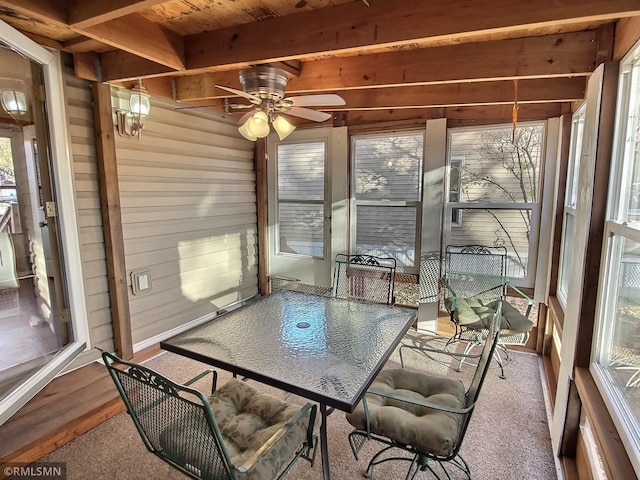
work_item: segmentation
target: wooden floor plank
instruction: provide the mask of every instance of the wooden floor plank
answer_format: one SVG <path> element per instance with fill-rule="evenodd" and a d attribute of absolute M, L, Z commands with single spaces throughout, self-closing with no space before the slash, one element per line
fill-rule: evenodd
<path fill-rule="evenodd" d="M 104 366 L 94 363 L 54 380 L 13 417 L 0 427 L 0 437 L 7 439 L 0 444 L 0 459 L 15 461 L 34 461 L 70 440 L 83 433 L 123 410 L 123 406 L 116 389 Z"/>
<path fill-rule="evenodd" d="M 125 410 L 124 405 L 104 365 L 94 362 L 55 379 L 41 391 L 4 424 L 0 426 L 0 462 L 33 462 Z M 155 345 L 137 353 L 133 361 L 140 363 L 160 352 L 159 346 Z"/>

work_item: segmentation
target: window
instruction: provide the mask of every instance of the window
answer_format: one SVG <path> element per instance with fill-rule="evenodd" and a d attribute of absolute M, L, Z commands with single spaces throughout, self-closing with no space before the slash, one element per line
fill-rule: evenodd
<path fill-rule="evenodd" d="M 457 157 L 455 158 L 451 158 L 450 162 L 449 183 L 449 202 L 455 203 L 461 201 L 461 187 L 462 181 L 461 177 L 462 173 L 462 168 L 464 164 L 464 157 Z M 462 210 L 459 208 L 451 208 L 451 227 L 458 227 L 462 226 Z"/>
<path fill-rule="evenodd" d="M 275 251 L 280 254 L 294 254 L 324 258 L 324 231 L 325 217 L 324 213 L 326 148 L 324 142 L 277 144 L 277 211 L 279 232 Z"/>
<path fill-rule="evenodd" d="M 591 369 L 595 381 L 608 407 L 636 471 L 640 474 L 640 326 L 640 128 L 638 120 L 640 115 L 640 48 L 636 48 L 621 64 L 616 128 L 607 218 L 605 225 L 605 243 L 599 288 L 595 338 Z"/>
<path fill-rule="evenodd" d="M 566 192 L 564 210 L 563 228 L 562 233 L 557 297 L 561 305 L 566 308 L 569 277 L 570 262 L 572 257 L 571 253 L 571 249 L 574 243 L 574 230 L 578 189 L 578 181 L 582 144 L 586 104 L 582 104 L 573 115 L 572 122 L 569 161 L 567 175 Z"/>
<path fill-rule="evenodd" d="M 523 286 L 533 286 L 533 278 L 535 256 L 529 252 L 535 252 L 537 247 L 537 226 L 539 219 L 539 188 L 544 142 L 544 126 L 541 122 L 520 125 L 514 132 L 512 126 L 498 126 L 483 128 L 462 128 L 449 131 L 450 194 L 446 206 L 444 244 L 457 245 L 480 244 L 490 246 L 503 246 L 507 248 L 507 275 Z M 459 184 L 456 195 L 450 195 L 455 181 Z M 464 212 L 464 222 L 460 221 Z"/>
<path fill-rule="evenodd" d="M 352 145 L 353 165 L 353 177 L 352 191 L 354 208 L 352 220 L 352 238 L 355 237 L 355 253 L 394 257 L 400 269 L 406 272 L 417 273 L 416 261 L 421 209 L 421 188 L 424 136 L 424 132 L 405 132 L 391 134 L 354 137 Z"/>

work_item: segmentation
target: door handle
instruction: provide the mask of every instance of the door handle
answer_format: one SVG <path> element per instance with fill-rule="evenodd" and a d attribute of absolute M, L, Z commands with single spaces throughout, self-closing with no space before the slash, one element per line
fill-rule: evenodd
<path fill-rule="evenodd" d="M 44 227 L 48 226 L 48 222 L 45 220 L 46 221 L 41 221 L 40 220 L 39 225 L 41 228 Z"/>

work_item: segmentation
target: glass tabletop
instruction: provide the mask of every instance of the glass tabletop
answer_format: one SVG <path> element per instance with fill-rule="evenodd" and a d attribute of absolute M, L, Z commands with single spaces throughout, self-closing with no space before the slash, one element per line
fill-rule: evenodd
<path fill-rule="evenodd" d="M 414 310 L 390 306 L 364 303 L 292 291 L 280 290 L 161 343 L 162 348 L 253 379 L 345 411 L 352 411 L 362 395 L 413 322 L 416 314 Z"/>

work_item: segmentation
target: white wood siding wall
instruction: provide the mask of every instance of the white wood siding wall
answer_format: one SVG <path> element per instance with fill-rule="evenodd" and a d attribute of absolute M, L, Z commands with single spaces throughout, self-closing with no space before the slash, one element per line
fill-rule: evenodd
<path fill-rule="evenodd" d="M 91 345 L 113 352 L 113 334 L 108 286 L 103 233 L 97 173 L 91 92 L 89 83 L 79 79 L 67 72 L 65 76 L 65 93 L 67 101 L 68 128 L 74 175 L 74 179 L 83 272 L 83 279 L 69 279 L 71 289 L 76 281 L 82 280 L 84 284 L 89 327 L 89 336 Z"/>
<path fill-rule="evenodd" d="M 133 295 L 130 288 L 130 312 L 134 345 L 192 321 L 211 316 L 223 307 L 257 294 L 257 224 L 254 159 L 254 144 L 243 139 L 238 133 L 235 118 L 194 110 L 174 111 L 172 102 L 153 98 L 150 115 L 145 121 L 141 138 L 115 135 L 127 272 L 150 270 L 152 290 Z M 125 106 L 129 96 L 128 91 L 112 88 L 113 107 Z"/>

